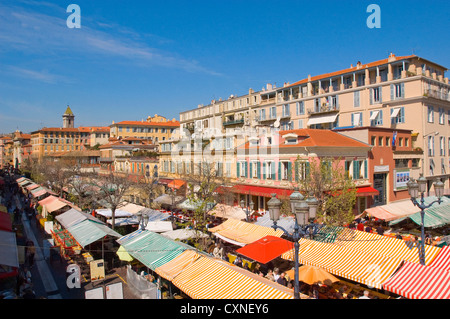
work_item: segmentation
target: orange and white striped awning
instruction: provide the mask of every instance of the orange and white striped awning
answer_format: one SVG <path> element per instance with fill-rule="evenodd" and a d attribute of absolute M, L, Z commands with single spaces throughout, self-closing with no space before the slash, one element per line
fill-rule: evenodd
<path fill-rule="evenodd" d="M 194 299 L 293 299 L 293 295 L 286 292 L 271 285 L 264 284 L 263 282 L 234 270 L 218 262 L 213 259 L 202 256 L 192 264 L 183 269 L 184 270 L 173 279 L 173 284 L 179 288 L 190 297 Z"/>
<path fill-rule="evenodd" d="M 450 246 L 444 246 L 440 251 L 436 258 L 433 261 L 430 265 L 430 266 L 442 269 L 448 271 L 450 271 Z"/>
<path fill-rule="evenodd" d="M 260 239 L 269 235 L 279 237 L 283 236 L 283 230 L 278 230 L 276 231 L 272 228 L 253 224 L 230 218 L 221 224 L 208 230 L 213 233 L 215 233 L 219 237 L 225 240 L 241 246 L 252 243 Z"/>
<path fill-rule="evenodd" d="M 162 277 L 170 281 L 171 281 L 178 275 L 187 267 L 193 264 L 200 256 L 196 251 L 188 249 L 181 254 L 165 264 L 155 269 L 155 272 Z"/>
<path fill-rule="evenodd" d="M 381 288 L 381 286 L 397 269 L 402 264 L 402 259 L 378 254 L 372 251 L 366 251 L 354 249 L 333 243 L 328 243 L 305 239 L 300 239 L 299 262 L 303 264 L 315 266 L 322 268 L 335 275 L 339 276 L 370 286 L 377 288 Z M 282 254 L 282 258 L 292 260 L 294 256 L 294 249 Z"/>
<path fill-rule="evenodd" d="M 417 243 L 381 235 L 351 229 L 343 227 L 341 230 L 334 243 L 336 245 L 340 245 L 345 247 L 362 251 L 371 252 L 384 256 L 398 258 L 416 263 L 420 263 L 418 248 Z M 441 248 L 429 245 L 425 245 L 425 260 L 427 265 L 433 261 L 440 252 Z"/>

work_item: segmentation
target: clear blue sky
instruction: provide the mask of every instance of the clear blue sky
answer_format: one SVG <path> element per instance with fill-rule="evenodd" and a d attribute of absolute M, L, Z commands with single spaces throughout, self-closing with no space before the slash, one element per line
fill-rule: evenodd
<path fill-rule="evenodd" d="M 106 125 L 123 120 L 139 120 L 155 114 L 179 119 L 179 113 L 218 98 L 244 94 L 251 88 L 259 90 L 267 83 L 295 82 L 308 76 L 343 69 L 359 61 L 364 63 L 386 58 L 390 52 L 400 55 L 415 54 L 450 68 L 449 22 L 450 0 L 415 1 L 339 0 L 328 1 L 204 0 L 174 1 L 72 0 L 68 1 L 0 0 L 0 133 L 10 133 L 19 128 L 22 132 L 63 125 L 61 116 L 69 103 L 76 116 L 75 126 Z M 367 6 L 373 2 L 381 7 L 381 29 L 370 29 L 366 26 Z M 66 7 L 73 2 L 81 7 L 81 29 L 68 29 Z"/>

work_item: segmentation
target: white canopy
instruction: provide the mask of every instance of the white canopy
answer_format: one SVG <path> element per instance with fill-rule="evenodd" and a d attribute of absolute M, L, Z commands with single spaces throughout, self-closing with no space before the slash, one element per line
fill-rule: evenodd
<path fill-rule="evenodd" d="M 195 237 L 198 235 L 203 238 L 209 237 L 208 236 L 208 235 L 202 232 L 196 232 L 198 233 L 197 235 L 195 230 L 191 229 L 181 228 L 183 229 L 178 229 L 161 233 L 161 235 L 167 238 L 174 240 L 184 240 Z"/>
<path fill-rule="evenodd" d="M 146 230 L 154 232 L 159 233 L 170 231 L 174 230 L 173 229 L 172 222 L 168 221 L 153 221 L 148 223 L 146 227 Z"/>
<path fill-rule="evenodd" d="M 14 232 L 0 231 L 0 241 L 1 245 L 0 254 L 0 265 L 4 265 L 12 267 L 19 267 L 18 254 L 16 239 L 16 235 Z"/>
<path fill-rule="evenodd" d="M 133 214 L 127 211 L 125 211 L 121 209 L 116 209 L 115 213 L 115 217 L 120 218 L 125 217 L 129 217 L 133 216 Z M 112 216 L 112 210 L 110 209 L 99 209 L 95 211 L 98 212 L 96 213 L 107 218 L 111 218 Z"/>
<path fill-rule="evenodd" d="M 333 123 L 336 121 L 338 114 L 333 114 L 331 115 L 324 115 L 310 118 L 307 123 L 308 126 L 316 124 Z"/>

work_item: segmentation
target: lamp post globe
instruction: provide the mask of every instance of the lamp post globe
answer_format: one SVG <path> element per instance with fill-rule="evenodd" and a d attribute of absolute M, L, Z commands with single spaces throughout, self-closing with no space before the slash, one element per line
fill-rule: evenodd
<path fill-rule="evenodd" d="M 281 206 L 282 204 L 280 200 L 276 198 L 276 194 L 271 194 L 272 198 L 268 201 L 267 205 L 268 205 L 270 219 L 275 222 L 278 221 L 278 220 L 280 216 L 280 212 Z"/>

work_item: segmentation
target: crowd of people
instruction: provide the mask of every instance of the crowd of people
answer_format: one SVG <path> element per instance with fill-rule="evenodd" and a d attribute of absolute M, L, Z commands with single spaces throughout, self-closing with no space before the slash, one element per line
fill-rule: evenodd
<path fill-rule="evenodd" d="M 18 245 L 24 246 L 24 252 L 25 260 L 20 266 L 16 278 L 16 285 L 15 292 L 17 297 L 25 299 L 35 299 L 35 294 L 33 290 L 33 284 L 31 270 L 34 266 L 35 256 L 35 243 L 24 235 L 20 230 L 22 223 L 22 214 L 25 213 L 30 220 L 36 213 L 36 205 L 20 191 L 20 189 L 15 179 L 15 175 L 17 172 L 13 169 L 0 169 L 0 175 L 4 181 L 4 183 L 0 189 L 1 204 L 7 208 L 7 211 L 13 215 L 12 225 L 16 235 Z"/>

